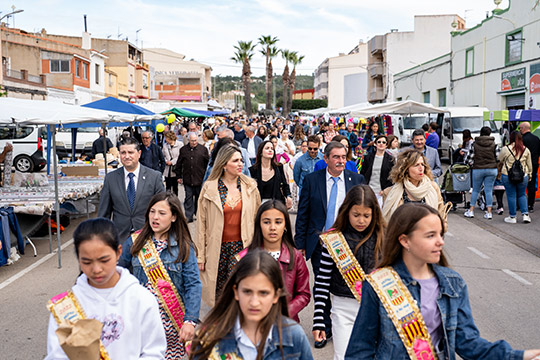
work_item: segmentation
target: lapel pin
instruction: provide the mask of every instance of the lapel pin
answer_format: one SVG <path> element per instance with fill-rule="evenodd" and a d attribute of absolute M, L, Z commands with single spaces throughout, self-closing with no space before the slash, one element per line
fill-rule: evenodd
<path fill-rule="evenodd" d="M 142 180 L 145 180 L 145 176 L 141 177 L 144 179 Z"/>

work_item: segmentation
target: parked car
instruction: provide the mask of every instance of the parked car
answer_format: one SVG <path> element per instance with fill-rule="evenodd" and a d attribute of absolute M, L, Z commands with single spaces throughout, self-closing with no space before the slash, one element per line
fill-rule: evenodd
<path fill-rule="evenodd" d="M 43 154 L 43 139 L 46 139 L 46 128 L 32 125 L 20 125 L 2 124 L 0 127 L 0 148 L 4 148 L 7 142 L 12 143 L 13 147 L 13 165 L 17 171 L 26 172 L 41 171 L 46 165 L 46 160 Z"/>

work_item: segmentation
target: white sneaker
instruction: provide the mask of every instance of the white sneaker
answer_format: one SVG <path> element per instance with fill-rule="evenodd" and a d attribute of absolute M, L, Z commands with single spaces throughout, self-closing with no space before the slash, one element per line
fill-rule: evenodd
<path fill-rule="evenodd" d="M 484 214 L 484 218 L 490 220 L 492 219 L 492 213 L 487 212 Z"/>
<path fill-rule="evenodd" d="M 531 223 L 531 219 L 529 215 L 527 214 L 523 214 L 523 222 L 526 223 Z"/>
<path fill-rule="evenodd" d="M 471 211 L 470 209 L 468 210 L 464 213 L 464 215 L 465 217 L 470 218 L 474 218 L 474 211 Z"/>
<path fill-rule="evenodd" d="M 507 223 L 511 223 L 513 224 L 517 223 L 516 217 L 512 217 L 510 216 L 508 217 L 507 217 L 503 220 Z"/>

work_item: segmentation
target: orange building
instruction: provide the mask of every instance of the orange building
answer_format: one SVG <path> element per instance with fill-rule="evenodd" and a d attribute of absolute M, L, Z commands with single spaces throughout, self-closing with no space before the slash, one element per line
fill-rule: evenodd
<path fill-rule="evenodd" d="M 305 100 L 314 99 L 314 89 L 305 89 L 303 90 L 296 90 L 293 92 L 293 96 L 292 99 L 295 100 Z"/>

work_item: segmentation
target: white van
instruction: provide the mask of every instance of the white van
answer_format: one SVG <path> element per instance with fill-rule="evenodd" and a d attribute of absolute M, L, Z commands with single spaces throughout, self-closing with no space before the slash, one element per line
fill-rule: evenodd
<path fill-rule="evenodd" d="M 400 122 L 400 142 L 402 146 L 408 146 L 412 144 L 412 133 L 417 129 L 421 129 L 424 124 L 428 124 L 431 122 L 437 122 L 437 113 L 432 114 L 417 114 L 407 115 L 403 116 Z M 401 128 L 403 129 L 401 133 Z"/>
<path fill-rule="evenodd" d="M 448 157 L 451 162 L 453 152 L 457 149 L 462 146 L 463 140 L 462 134 L 465 129 L 470 130 L 473 138 L 479 136 L 480 130 L 483 126 L 489 126 L 492 132 L 491 136 L 495 137 L 495 144 L 500 147 L 502 143 L 495 121 L 483 121 L 483 112 L 489 109 L 482 107 L 447 107 L 443 116 L 439 116 L 437 122 L 439 126 L 440 132 L 438 131 L 440 138 L 439 152 L 442 157 Z"/>
<path fill-rule="evenodd" d="M 13 165 L 17 171 L 24 172 L 28 172 L 39 171 L 45 167 L 46 163 L 44 156 L 44 147 L 46 140 L 46 128 L 33 125 L 0 124 L 0 150 L 1 152 L 7 143 L 13 144 Z"/>
<path fill-rule="evenodd" d="M 76 153 L 79 157 L 83 153 L 87 155 L 91 152 L 93 142 L 99 138 L 99 127 L 81 127 L 77 128 L 76 147 Z M 70 157 L 72 149 L 72 133 L 71 128 L 61 128 L 58 129 L 56 136 L 57 151 L 60 158 L 65 157 Z M 114 146 L 116 146 L 117 136 L 117 128 L 107 128 L 107 136 L 112 142 Z"/>

